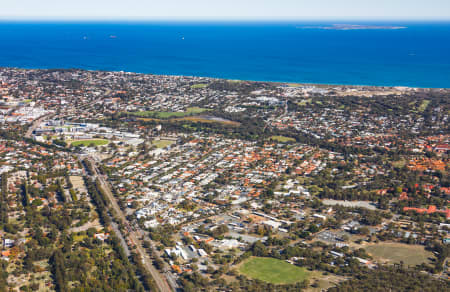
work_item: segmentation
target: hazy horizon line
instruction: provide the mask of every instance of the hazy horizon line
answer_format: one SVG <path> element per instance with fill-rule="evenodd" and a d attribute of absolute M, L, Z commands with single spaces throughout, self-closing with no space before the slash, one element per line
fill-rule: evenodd
<path fill-rule="evenodd" d="M 209 18 L 203 17 L 196 18 L 192 17 L 185 18 L 179 17 L 129 17 L 131 18 L 123 17 L 110 18 L 104 17 L 69 17 L 65 18 L 49 17 L 32 17 L 10 16 L 0 16 L 0 21 L 4 22 L 7 21 L 16 22 L 20 21 L 29 22 L 295 22 L 310 21 L 317 22 L 324 21 L 328 22 L 337 21 L 348 21 L 352 22 L 357 21 L 370 21 L 379 22 L 383 21 L 400 22 L 404 21 L 419 22 L 450 22 L 450 18 L 430 18 L 390 17 L 324 17 L 320 18 L 314 17 L 293 17 L 275 18 L 253 17 L 246 18 L 236 17 L 213 17 Z"/>

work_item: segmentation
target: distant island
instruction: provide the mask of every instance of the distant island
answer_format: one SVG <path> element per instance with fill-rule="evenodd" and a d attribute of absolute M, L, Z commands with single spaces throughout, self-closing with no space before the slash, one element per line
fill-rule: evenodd
<path fill-rule="evenodd" d="M 297 28 L 306 29 L 315 29 L 336 30 L 381 30 L 379 29 L 386 30 L 392 30 L 405 29 L 408 27 L 400 26 L 395 26 L 373 25 L 367 25 L 347 24 L 334 24 L 330 26 L 305 26 L 299 27 Z"/>

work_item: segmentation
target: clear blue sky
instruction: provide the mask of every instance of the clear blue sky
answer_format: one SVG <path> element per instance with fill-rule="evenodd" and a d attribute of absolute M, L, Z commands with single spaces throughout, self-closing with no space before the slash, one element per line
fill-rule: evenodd
<path fill-rule="evenodd" d="M 210 19 L 246 19 L 250 20 L 261 19 L 273 20 L 308 19 L 387 19 L 450 20 L 450 0 L 0 0 L 0 19 L 91 19 L 108 20 L 121 19 L 138 20 L 183 19 L 199 20 Z"/>

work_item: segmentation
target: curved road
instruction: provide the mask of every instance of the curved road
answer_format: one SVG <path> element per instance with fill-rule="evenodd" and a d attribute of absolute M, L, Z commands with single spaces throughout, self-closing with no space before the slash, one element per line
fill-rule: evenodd
<path fill-rule="evenodd" d="M 26 138 L 31 138 L 33 132 L 41 123 L 43 121 L 48 117 L 48 115 L 44 115 L 34 121 L 33 122 L 31 126 L 28 129 L 25 135 Z"/>

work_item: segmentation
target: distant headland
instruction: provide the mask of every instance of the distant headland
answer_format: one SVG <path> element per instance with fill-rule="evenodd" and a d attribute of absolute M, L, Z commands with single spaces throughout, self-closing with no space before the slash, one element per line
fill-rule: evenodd
<path fill-rule="evenodd" d="M 326 26 L 301 26 L 297 28 L 304 29 L 316 29 L 335 30 L 392 30 L 405 29 L 408 27 L 402 26 L 396 26 L 374 25 L 368 25 L 348 24 L 332 24 L 334 25 Z"/>

